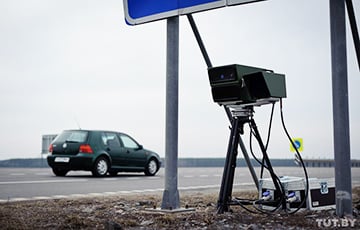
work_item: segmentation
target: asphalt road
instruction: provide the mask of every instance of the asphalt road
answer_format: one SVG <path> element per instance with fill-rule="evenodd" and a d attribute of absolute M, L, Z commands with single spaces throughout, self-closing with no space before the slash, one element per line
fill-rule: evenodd
<path fill-rule="evenodd" d="M 164 170 L 162 167 L 157 175 L 152 177 L 148 177 L 141 173 L 121 173 L 115 177 L 93 178 L 89 172 L 71 172 L 65 177 L 58 177 L 54 176 L 50 168 L 0 168 L 0 202 L 27 200 L 78 197 L 101 196 L 140 193 L 151 193 L 162 192 L 164 188 Z M 180 192 L 193 191 L 204 191 L 219 192 L 221 181 L 223 168 L 178 168 L 178 188 Z M 234 191 L 242 189 L 254 189 L 256 188 L 248 169 L 238 166 L 234 180 Z M 324 178 L 329 178 L 334 177 L 334 168 L 308 168 L 309 177 Z M 274 169 L 279 176 L 289 176 L 304 177 L 301 168 L 283 167 Z M 360 168 L 352 168 L 352 182 L 353 186 L 360 186 Z M 257 174 L 260 170 L 256 168 Z"/>

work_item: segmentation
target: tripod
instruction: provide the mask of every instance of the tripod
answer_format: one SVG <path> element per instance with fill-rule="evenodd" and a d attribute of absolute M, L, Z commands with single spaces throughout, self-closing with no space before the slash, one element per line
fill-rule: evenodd
<path fill-rule="evenodd" d="M 282 185 L 276 175 L 274 174 L 272 166 L 261 138 L 255 122 L 253 118 L 253 106 L 249 106 L 232 111 L 233 118 L 231 122 L 231 131 L 228 145 L 227 154 L 223 174 L 219 196 L 217 206 L 217 213 L 220 214 L 229 211 L 229 207 L 231 203 L 231 200 L 235 169 L 236 167 L 236 161 L 238 152 L 237 149 L 239 142 L 240 135 L 244 133 L 244 124 L 249 123 L 253 130 L 255 136 L 258 141 L 261 150 L 263 155 L 263 162 L 266 166 L 270 173 L 272 180 L 277 191 L 283 191 Z M 286 209 L 286 200 L 282 198 L 282 207 Z"/>

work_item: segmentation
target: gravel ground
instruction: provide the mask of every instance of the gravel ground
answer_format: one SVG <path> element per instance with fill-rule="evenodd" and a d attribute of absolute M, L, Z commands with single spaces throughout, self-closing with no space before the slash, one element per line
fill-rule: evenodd
<path fill-rule="evenodd" d="M 238 206 L 232 206 L 231 211 L 223 214 L 216 214 L 217 193 L 202 192 L 181 194 L 181 206 L 196 209 L 192 211 L 174 213 L 161 213 L 158 208 L 161 204 L 162 193 L 144 195 L 144 194 L 120 196 L 114 196 L 73 199 L 44 200 L 34 201 L 12 202 L 0 204 L 0 229 L 7 229 L 303 229 L 326 228 L 355 229 L 360 229 L 360 187 L 353 189 L 354 216 L 350 219 L 335 217 L 335 210 L 319 211 L 302 211 L 290 216 L 284 213 L 269 214 L 251 213 Z M 246 191 L 244 192 L 234 192 L 233 196 L 249 199 L 256 199 L 257 195 L 255 191 Z M 251 206 L 248 207 L 253 210 Z"/>

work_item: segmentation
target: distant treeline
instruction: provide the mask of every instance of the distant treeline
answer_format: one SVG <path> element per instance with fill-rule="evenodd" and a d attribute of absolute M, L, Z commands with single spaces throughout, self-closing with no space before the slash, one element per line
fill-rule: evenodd
<path fill-rule="evenodd" d="M 224 167 L 225 162 L 225 158 L 178 158 L 178 166 L 181 167 Z M 34 168 L 38 168 L 49 167 L 45 158 L 33 158 L 29 159 L 14 159 L 4 160 L 0 161 L 0 167 L 11 167 Z M 324 159 L 304 159 L 304 162 L 307 167 L 334 167 L 334 160 Z M 271 159 L 272 166 L 277 167 L 296 167 L 297 165 L 293 159 Z M 237 158 L 237 167 L 247 167 L 246 161 L 241 158 Z M 352 160 L 351 164 L 353 168 L 354 167 L 360 167 L 360 160 Z M 258 162 L 251 158 L 251 164 L 255 167 L 261 166 Z M 166 160 L 162 159 L 162 166 L 165 166 L 165 161 Z"/>

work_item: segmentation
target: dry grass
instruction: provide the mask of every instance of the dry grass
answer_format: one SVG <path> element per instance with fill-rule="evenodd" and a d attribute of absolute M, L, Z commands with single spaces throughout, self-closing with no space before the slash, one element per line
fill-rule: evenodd
<path fill-rule="evenodd" d="M 284 214 L 275 214 L 271 215 L 261 214 L 252 214 L 238 206 L 232 206 L 232 212 L 221 214 L 216 214 L 216 207 L 217 193 L 190 193 L 181 195 L 181 206 L 195 208 L 196 211 L 170 214 L 158 212 L 149 212 L 147 209 L 161 206 L 161 194 L 117 196 L 86 198 L 80 199 L 66 199 L 33 201 L 4 203 L 0 205 L 0 223 L 1 229 L 304 229 L 317 228 L 316 218 L 334 218 L 334 211 L 303 211 L 291 216 Z M 355 214 L 353 218 L 359 218 L 358 214 L 360 206 L 360 187 L 356 187 L 353 192 L 353 198 Z M 256 192 L 236 192 L 234 196 L 250 199 L 257 198 Z M 360 221 L 356 221 L 357 228 L 359 228 Z"/>

